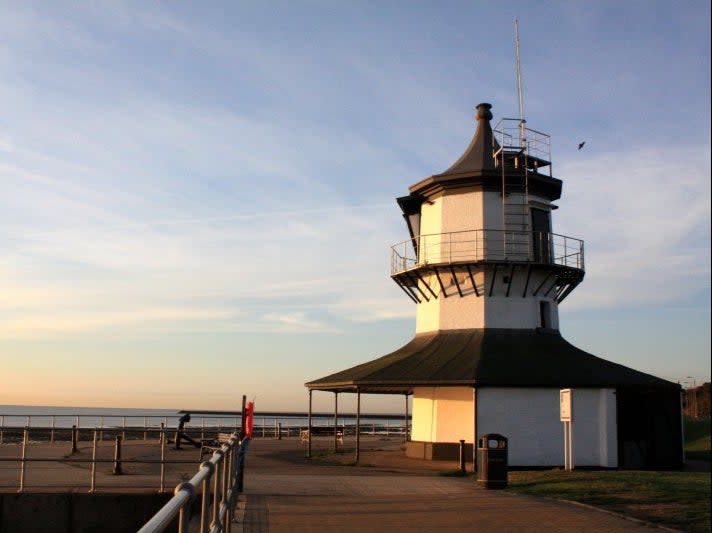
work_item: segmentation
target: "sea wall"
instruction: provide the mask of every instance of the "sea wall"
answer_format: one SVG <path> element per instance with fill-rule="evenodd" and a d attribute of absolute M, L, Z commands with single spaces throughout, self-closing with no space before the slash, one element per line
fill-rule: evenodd
<path fill-rule="evenodd" d="M 173 494 L 98 494 L 76 493 L 0 493 L 0 533 L 39 533 L 51 531 L 55 533 L 106 533 L 136 531 L 146 522 L 171 498 Z M 166 531 L 177 531 L 176 525 Z"/>

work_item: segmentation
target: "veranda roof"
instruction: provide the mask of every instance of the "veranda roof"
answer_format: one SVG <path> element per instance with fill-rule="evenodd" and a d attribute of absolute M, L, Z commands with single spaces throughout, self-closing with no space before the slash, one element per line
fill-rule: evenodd
<path fill-rule="evenodd" d="M 465 329 L 444 331 L 416 335 L 411 341 L 396 351 L 365 363 L 306 383 L 308 389 L 338 392 L 356 391 L 377 393 L 410 394 L 415 387 L 428 386 L 569 387 L 629 387 L 680 388 L 678 384 L 649 375 L 592 355 L 570 344 L 557 332 L 533 330 L 483 329 Z"/>

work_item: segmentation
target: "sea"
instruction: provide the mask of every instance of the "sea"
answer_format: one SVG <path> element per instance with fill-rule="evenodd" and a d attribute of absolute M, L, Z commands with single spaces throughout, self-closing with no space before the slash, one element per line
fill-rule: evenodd
<path fill-rule="evenodd" d="M 187 411 L 175 409 L 79 407 L 6 405 L 0 405 L 0 428 L 20 428 L 24 427 L 37 428 L 70 428 L 75 425 L 79 428 L 109 428 L 130 427 L 159 428 L 163 423 L 166 428 L 177 427 L 181 418 Z M 203 411 L 198 412 L 191 412 L 190 421 L 185 424 L 185 428 L 200 427 L 238 428 L 242 422 L 239 412 Z M 279 423 L 284 428 L 305 427 L 308 423 L 308 415 L 304 412 L 257 411 L 254 416 L 254 427 L 276 427 Z M 404 421 L 404 414 L 361 413 L 361 425 L 382 429 L 386 427 L 398 428 Z M 334 413 L 312 413 L 312 426 L 334 426 Z M 338 416 L 336 425 L 354 425 L 356 416 L 352 413 L 343 413 Z"/>

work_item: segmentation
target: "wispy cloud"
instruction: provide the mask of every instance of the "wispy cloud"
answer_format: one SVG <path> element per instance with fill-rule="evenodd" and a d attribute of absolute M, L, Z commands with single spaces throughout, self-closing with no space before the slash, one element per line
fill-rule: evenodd
<path fill-rule="evenodd" d="M 158 323 L 174 324 L 178 323 L 184 327 L 186 322 L 199 321 L 218 321 L 232 318 L 234 314 L 233 310 L 200 309 L 192 307 L 189 308 L 148 308 L 123 311 L 100 309 L 93 311 L 81 310 L 67 313 L 63 312 L 35 314 L 36 313 L 25 314 L 15 318 L 0 320 L 0 338 L 40 338 L 47 335 L 54 336 L 60 334 L 88 332 L 95 330 L 105 330 L 109 328 L 126 327 L 135 328 L 154 327 Z"/>
<path fill-rule="evenodd" d="M 298 333 L 310 333 L 317 332 L 334 331 L 334 328 L 322 321 L 310 318 L 303 312 L 293 312 L 291 313 L 267 313 L 260 318 L 261 321 L 267 324 L 267 329 L 272 332 L 279 333 L 283 332 Z"/>
<path fill-rule="evenodd" d="M 683 300 L 703 290 L 709 290 L 710 268 L 710 197 L 709 192 L 710 154 L 706 146 L 673 146 L 667 145 L 591 156 L 566 161 L 558 166 L 559 176 L 564 179 L 564 195 L 561 201 L 561 209 L 555 213 L 556 231 L 583 238 L 586 242 L 586 280 L 564 306 L 573 309 L 609 307 L 631 307 L 666 303 Z"/>

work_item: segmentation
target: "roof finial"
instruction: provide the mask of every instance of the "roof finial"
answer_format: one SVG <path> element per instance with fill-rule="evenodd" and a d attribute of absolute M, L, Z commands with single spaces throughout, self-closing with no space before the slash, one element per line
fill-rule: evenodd
<path fill-rule="evenodd" d="M 476 106 L 477 111 L 476 116 L 476 120 L 492 120 L 493 116 L 490 110 L 492 107 L 492 105 L 488 103 L 481 103 Z"/>
<path fill-rule="evenodd" d="M 489 121 L 493 118 L 491 111 L 492 105 L 488 103 L 481 103 L 476 106 L 476 112 L 475 117 L 477 121 L 477 126 L 475 134 L 470 144 L 461 157 L 442 174 L 464 173 L 495 170 L 495 165 L 493 154 L 493 146 L 497 145 L 493 137 L 493 132 Z"/>

